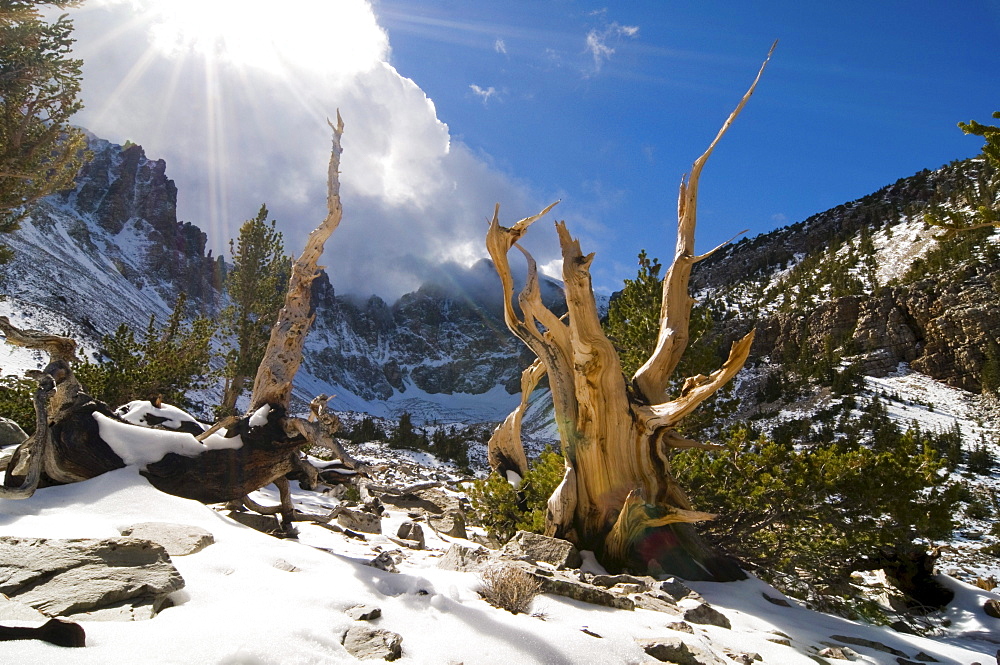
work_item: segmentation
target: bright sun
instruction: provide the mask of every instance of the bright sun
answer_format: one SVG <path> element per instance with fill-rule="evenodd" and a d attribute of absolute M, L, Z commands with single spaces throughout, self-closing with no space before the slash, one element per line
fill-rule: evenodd
<path fill-rule="evenodd" d="M 362 0 L 172 0 L 138 0 L 135 4 L 140 6 L 150 21 L 154 46 L 166 52 L 194 51 L 209 59 L 276 72 L 283 72 L 289 67 L 304 68 L 332 73 L 352 73 L 366 69 L 387 56 L 388 45 L 386 35 L 379 27 L 369 5 Z"/>

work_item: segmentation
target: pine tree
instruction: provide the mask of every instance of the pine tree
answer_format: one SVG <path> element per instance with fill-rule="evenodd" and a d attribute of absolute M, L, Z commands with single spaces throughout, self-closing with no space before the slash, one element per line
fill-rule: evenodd
<path fill-rule="evenodd" d="M 114 407 L 136 399 L 163 400 L 186 409 L 199 406 L 187 393 L 207 386 L 211 376 L 211 340 L 215 332 L 215 323 L 206 318 L 198 318 L 189 323 L 184 321 L 186 296 L 181 293 L 165 326 L 158 327 L 153 315 L 140 340 L 127 324 L 121 324 L 113 335 L 105 336 L 103 340 L 102 361 L 95 363 L 88 361 L 76 367 L 74 372 L 90 395 Z"/>
<path fill-rule="evenodd" d="M 0 233 L 14 232 L 31 205 L 40 198 L 70 185 L 84 159 L 85 140 L 82 132 L 68 125 L 67 120 L 83 106 L 78 98 L 82 61 L 70 57 L 73 23 L 64 15 L 51 23 L 44 21 L 41 12 L 47 7 L 66 8 L 80 4 L 77 0 L 7 0 L 0 4 Z M 0 264 L 10 259 L 10 249 L 0 244 Z"/>
<path fill-rule="evenodd" d="M 611 301 L 604 327 L 606 333 L 618 348 L 623 372 L 631 377 L 655 348 L 659 327 L 659 315 L 662 296 L 662 280 L 659 275 L 662 266 L 656 258 L 649 258 L 643 249 L 638 256 L 639 269 L 635 280 L 626 279 L 624 288 Z"/>
<path fill-rule="evenodd" d="M 277 231 L 275 221 L 267 222 L 268 210 L 263 204 L 256 217 L 245 222 L 241 227 L 237 242 L 229 242 L 233 266 L 227 275 L 225 285 L 231 304 L 222 311 L 221 325 L 233 337 L 226 359 L 226 365 L 223 371 L 226 382 L 222 403 L 218 410 L 220 416 L 236 414 L 236 401 L 246 388 L 247 379 L 254 375 L 261 361 L 269 339 L 271 329 L 283 304 L 288 285 L 291 263 L 285 252 L 281 233 Z"/>

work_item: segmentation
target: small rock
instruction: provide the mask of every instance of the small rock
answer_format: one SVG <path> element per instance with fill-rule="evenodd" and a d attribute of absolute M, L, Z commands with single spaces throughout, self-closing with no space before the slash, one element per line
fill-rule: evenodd
<path fill-rule="evenodd" d="M 752 652 L 748 653 L 740 652 L 734 652 L 726 651 L 725 655 L 740 665 L 752 665 L 756 662 L 760 662 L 763 660 L 759 653 Z"/>
<path fill-rule="evenodd" d="M 127 527 L 120 532 L 124 536 L 145 539 L 162 545 L 170 556 L 184 556 L 196 553 L 215 542 L 213 534 L 203 528 L 189 525 L 158 522 L 143 522 Z"/>
<path fill-rule="evenodd" d="M 683 621 L 678 621 L 667 624 L 666 628 L 676 631 L 690 634 L 694 634 L 694 630 L 691 625 Z"/>
<path fill-rule="evenodd" d="M 501 556 L 509 558 L 549 563 L 558 569 L 579 568 L 582 563 L 581 555 L 575 545 L 565 540 L 524 531 L 520 531 L 501 549 Z"/>
<path fill-rule="evenodd" d="M 1000 619 L 1000 601 L 994 599 L 990 599 L 985 602 L 983 608 L 986 614 L 991 617 Z"/>
<path fill-rule="evenodd" d="M 638 643 L 648 655 L 661 661 L 681 665 L 725 665 L 725 661 L 712 652 L 699 646 L 686 643 L 679 638 L 668 638 L 639 639 Z"/>
<path fill-rule="evenodd" d="M 939 660 L 922 651 L 914 656 L 914 660 L 918 661 L 927 662 L 940 662 Z"/>
<path fill-rule="evenodd" d="M 618 575 L 595 575 L 588 581 L 596 586 L 600 586 L 606 588 L 610 588 L 622 584 L 640 585 L 643 590 L 652 589 L 656 584 L 656 580 L 651 577 L 639 577 L 626 574 L 620 574 Z"/>
<path fill-rule="evenodd" d="M 775 605 L 783 607 L 791 607 L 791 605 L 786 599 L 769 596 L 767 593 L 762 593 L 763 598 L 769 602 Z"/>
<path fill-rule="evenodd" d="M 392 573 L 398 573 L 397 565 L 402 559 L 401 555 L 397 552 L 386 551 L 381 553 L 368 563 L 370 566 Z"/>
<path fill-rule="evenodd" d="M 631 597 L 637 608 L 668 613 L 676 615 L 680 614 L 680 609 L 664 594 L 655 594 L 644 593 L 640 594 L 636 594 Z"/>
<path fill-rule="evenodd" d="M 376 534 L 381 534 L 381 519 L 379 515 L 370 512 L 350 509 L 344 509 L 338 514 L 337 519 L 339 525 L 344 528 L 357 532 Z"/>
<path fill-rule="evenodd" d="M 676 601 L 679 601 L 686 598 L 693 598 L 697 600 L 703 601 L 703 598 L 696 592 L 675 578 L 670 578 L 660 582 L 657 588 L 667 594 Z"/>
<path fill-rule="evenodd" d="M 457 509 L 451 509 L 440 515 L 429 514 L 427 517 L 428 524 L 440 533 L 457 538 L 468 539 L 464 513 Z"/>
<path fill-rule="evenodd" d="M 360 660 L 379 660 L 394 661 L 401 657 L 401 648 L 402 636 L 386 630 L 372 628 L 366 624 L 358 623 L 350 626 L 346 632 L 342 643 L 346 650 Z"/>
<path fill-rule="evenodd" d="M 349 617 L 356 621 L 371 621 L 381 617 L 382 613 L 381 609 L 377 607 L 369 605 L 359 605 L 354 607 L 349 608 L 346 613 Z"/>
<path fill-rule="evenodd" d="M 818 655 L 825 658 L 853 661 L 856 657 L 857 653 L 847 647 L 826 647 L 818 652 Z"/>
<path fill-rule="evenodd" d="M 551 593 L 587 603 L 628 610 L 634 610 L 636 604 L 631 598 L 615 594 L 607 590 L 569 577 L 564 573 L 557 573 L 544 576 L 529 572 L 533 578 L 540 583 L 540 593 Z"/>
<path fill-rule="evenodd" d="M 683 617 L 687 622 L 705 625 L 713 625 L 727 629 L 731 629 L 731 623 L 726 616 L 706 603 L 701 604 L 684 612 Z"/>
<path fill-rule="evenodd" d="M 425 546 L 425 537 L 422 526 L 411 521 L 406 521 L 401 524 L 397 531 L 397 536 L 402 539 L 416 543 L 415 549 L 423 549 Z"/>
<path fill-rule="evenodd" d="M 279 558 L 273 564 L 274 568 L 287 572 L 298 572 L 301 570 L 299 568 L 283 559 Z"/>

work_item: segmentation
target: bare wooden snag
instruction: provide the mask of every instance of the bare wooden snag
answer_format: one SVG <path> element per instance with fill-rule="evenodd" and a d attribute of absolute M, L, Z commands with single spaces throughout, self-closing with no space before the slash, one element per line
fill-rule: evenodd
<path fill-rule="evenodd" d="M 556 204 L 507 228 L 500 225 L 496 210 L 485 241 L 503 286 L 506 325 L 537 355 L 537 363 L 526 371 L 522 383 L 527 393 L 547 374 L 566 467 L 564 479 L 549 500 L 546 534 L 569 539 L 582 548 L 594 550 L 606 566 L 640 572 L 667 572 L 691 579 L 731 580 L 746 577 L 736 563 L 705 546 L 690 525 L 715 516 L 695 510 L 671 472 L 671 449 L 711 446 L 686 439 L 675 430 L 684 417 L 733 378 L 746 362 L 754 332 L 733 344 L 728 359 L 713 374 L 688 379 L 680 395 L 672 399 L 667 393 L 668 383 L 688 345 L 690 313 L 694 301 L 687 289 L 693 265 L 713 252 L 699 256 L 694 251 L 698 181 L 707 159 L 752 95 L 770 56 L 770 52 L 753 83 L 679 188 L 677 252 L 663 282 L 658 341 L 654 352 L 629 381 L 623 375 L 617 351 L 602 331 L 589 271 L 594 254 L 584 254 L 563 221 L 556 224 L 563 260 L 562 266 L 568 317 L 563 321 L 543 304 L 534 259 L 517 243 L 529 227 Z M 528 401 L 525 393 L 520 407 L 497 429 L 489 444 L 489 458 L 496 471 L 522 473 L 526 464 L 520 441 L 520 420 Z M 527 282 L 514 305 L 514 290 L 508 254 L 515 246 L 528 258 Z"/>

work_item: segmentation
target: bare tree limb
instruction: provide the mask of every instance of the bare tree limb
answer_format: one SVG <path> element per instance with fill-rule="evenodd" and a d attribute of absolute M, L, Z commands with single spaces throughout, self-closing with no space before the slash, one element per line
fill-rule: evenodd
<path fill-rule="evenodd" d="M 256 376 L 251 398 L 250 413 L 266 404 L 279 405 L 288 409 L 293 380 L 301 361 L 305 338 L 314 318 L 310 305 L 311 285 L 319 273 L 318 260 L 323 251 L 325 242 L 338 226 L 342 217 L 339 176 L 340 158 L 342 152 L 341 141 L 344 125 L 338 110 L 336 125 L 329 123 L 333 131 L 332 146 L 328 172 L 327 216 L 321 224 L 309 234 L 304 251 L 292 265 L 292 272 L 284 305 L 272 330 L 268 346 Z"/>
<path fill-rule="evenodd" d="M 678 234 L 675 256 L 664 280 L 661 304 L 660 327 L 656 348 L 648 360 L 634 375 L 633 382 L 649 403 L 656 404 L 665 401 L 667 385 L 689 342 L 690 311 L 694 301 L 687 292 L 692 266 L 698 259 L 694 253 L 698 184 L 703 167 L 719 142 L 748 102 L 761 78 L 777 43 L 772 45 L 755 79 L 734 110 L 727 119 L 708 148 L 693 164 L 690 175 L 686 181 L 682 179 L 678 199 Z"/>

